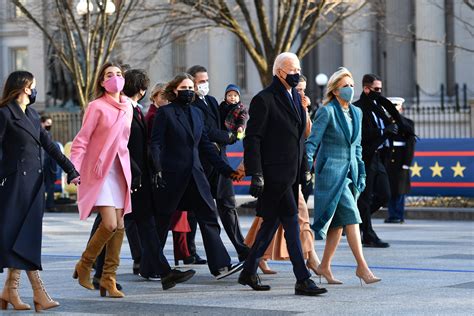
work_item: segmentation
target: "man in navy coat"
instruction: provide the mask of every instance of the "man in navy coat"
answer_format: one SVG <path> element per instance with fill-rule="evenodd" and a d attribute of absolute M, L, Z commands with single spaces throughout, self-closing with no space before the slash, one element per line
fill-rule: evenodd
<path fill-rule="evenodd" d="M 276 57 L 273 67 L 273 80 L 270 86 L 258 93 L 251 101 L 249 111 L 249 116 L 244 143 L 244 163 L 247 175 L 252 176 L 250 188 L 250 194 L 258 198 L 257 207 L 257 215 L 262 217 L 263 221 L 239 278 L 239 283 L 250 286 L 255 290 L 270 290 L 270 286 L 261 284 L 256 272 L 259 261 L 272 239 L 280 223 L 283 225 L 288 250 L 297 281 L 295 287 L 295 294 L 312 296 L 325 293 L 326 289 L 317 287 L 310 277 L 310 273 L 306 267 L 302 251 L 298 218 L 298 191 L 308 167 L 307 162 L 304 158 L 304 133 L 306 125 L 306 113 L 302 109 L 300 96 L 295 88 L 298 83 L 301 69 L 299 60 L 295 54 L 286 52 Z"/>

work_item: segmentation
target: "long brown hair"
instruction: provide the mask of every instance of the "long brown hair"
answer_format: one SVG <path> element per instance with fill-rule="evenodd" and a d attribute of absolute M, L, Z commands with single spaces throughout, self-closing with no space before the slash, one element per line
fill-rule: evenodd
<path fill-rule="evenodd" d="M 106 91 L 104 87 L 100 84 L 104 81 L 105 72 L 108 67 L 115 67 L 119 68 L 122 72 L 122 76 L 123 74 L 123 67 L 119 64 L 115 62 L 110 61 L 105 63 L 104 63 L 100 69 L 99 74 L 94 84 L 94 98 L 96 99 L 102 97 Z"/>
<path fill-rule="evenodd" d="M 174 89 L 178 89 L 177 88 L 183 80 L 188 79 L 189 79 L 194 82 L 194 79 L 190 74 L 186 73 L 180 73 L 171 80 L 166 86 L 164 90 L 163 94 L 166 99 L 171 102 L 175 100 L 177 97 L 174 91 Z"/>
<path fill-rule="evenodd" d="M 2 97 L 0 101 L 0 107 L 6 106 L 9 103 L 14 100 L 16 100 L 23 91 L 24 88 L 29 88 L 33 82 L 34 77 L 33 74 L 27 71 L 13 71 L 8 77 L 5 83 Z"/>

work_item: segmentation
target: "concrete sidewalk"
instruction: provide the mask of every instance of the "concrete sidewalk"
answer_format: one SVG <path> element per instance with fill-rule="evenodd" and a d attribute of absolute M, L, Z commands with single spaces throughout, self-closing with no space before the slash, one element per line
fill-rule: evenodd
<path fill-rule="evenodd" d="M 366 257 L 375 274 L 383 279 L 380 283 L 362 287 L 355 275 L 355 262 L 344 238 L 335 256 L 333 271 L 335 276 L 343 281 L 344 285 L 326 285 L 328 293 L 319 297 L 301 297 L 293 295 L 295 282 L 290 262 L 270 262 L 271 267 L 279 273 L 271 276 L 263 275 L 262 280 L 273 287 L 270 292 L 256 292 L 237 283 L 237 274 L 218 282 L 211 276 L 206 266 L 192 266 L 198 272 L 193 279 L 166 292 L 161 289 L 161 284 L 144 280 L 132 274 L 132 262 L 127 242 L 122 249 L 122 259 L 117 279 L 123 286 L 126 297 L 122 299 L 101 298 L 98 291 L 89 291 L 81 287 L 71 277 L 75 263 L 78 259 L 88 239 L 89 231 L 93 221 L 79 222 L 77 214 L 45 214 L 43 246 L 43 280 L 52 297 L 61 302 L 61 307 L 47 312 L 67 315 L 78 314 L 102 314 L 219 315 L 283 315 L 294 314 L 317 315 L 472 315 L 474 311 L 474 227 L 472 222 L 410 220 L 404 225 L 383 224 L 381 220 L 374 220 L 375 228 L 379 236 L 390 243 L 392 247 L 385 249 L 364 249 Z M 25 301 L 32 304 L 32 295 L 25 274 L 22 274 L 21 293 Z M 250 226 L 253 217 L 243 215 L 241 219 L 244 235 Z M 236 254 L 224 231 L 222 236 L 232 257 L 236 260 Z M 170 242 L 165 248 L 167 257 L 172 261 L 172 246 Z M 322 255 L 324 243 L 317 241 L 316 246 L 318 254 Z M 198 232 L 200 254 L 204 255 L 201 238 Z M 5 275 L 0 273 L 0 283 L 4 282 Z M 20 313 L 10 311 L 11 316 Z M 1 310 L 1 315 L 10 313 Z"/>

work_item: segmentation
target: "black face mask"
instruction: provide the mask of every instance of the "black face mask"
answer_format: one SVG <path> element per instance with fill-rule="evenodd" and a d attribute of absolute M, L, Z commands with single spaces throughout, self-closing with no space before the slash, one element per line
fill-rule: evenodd
<path fill-rule="evenodd" d="M 34 104 L 36 99 L 37 93 L 37 92 L 36 88 L 32 88 L 34 89 L 31 89 L 31 95 L 28 95 L 29 100 L 29 104 L 27 105 L 30 105 Z"/>
<path fill-rule="evenodd" d="M 381 92 L 377 92 L 377 91 L 370 90 L 369 94 L 367 95 L 369 99 L 374 101 L 378 99 L 381 95 Z"/>
<path fill-rule="evenodd" d="M 195 94 L 196 93 L 192 90 L 178 90 L 177 99 L 180 103 L 183 103 L 187 105 L 191 103 L 193 101 Z"/>
<path fill-rule="evenodd" d="M 50 131 L 52 127 L 50 124 L 49 126 L 45 126 L 44 128 L 45 130 Z"/>
<path fill-rule="evenodd" d="M 285 80 L 289 86 L 294 88 L 295 87 L 298 85 L 300 77 L 300 74 L 296 73 L 297 74 L 287 74 Z"/>
<path fill-rule="evenodd" d="M 145 93 L 143 95 L 137 102 L 141 102 L 145 97 L 147 92 L 145 89 Z"/>

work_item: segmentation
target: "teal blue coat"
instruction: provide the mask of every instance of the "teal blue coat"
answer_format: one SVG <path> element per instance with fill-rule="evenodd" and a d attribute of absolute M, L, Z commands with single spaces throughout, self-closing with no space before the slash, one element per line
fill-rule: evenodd
<path fill-rule="evenodd" d="M 306 142 L 306 149 L 309 166 L 313 166 L 313 158 L 316 152 L 314 206 L 315 210 L 314 221 L 312 227 L 315 232 L 315 239 L 324 239 L 344 189 L 344 182 L 348 175 L 354 185 L 351 191 L 355 200 L 356 200 L 365 187 L 365 167 L 362 159 L 361 132 L 362 111 L 350 103 L 350 112 L 352 119 L 353 131 L 351 135 L 344 115 L 338 101 L 334 100 L 322 107 L 317 111 L 315 120 L 312 126 L 311 133 Z M 353 212 L 359 212 L 356 208 Z"/>

